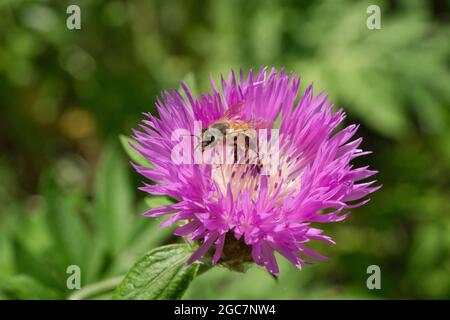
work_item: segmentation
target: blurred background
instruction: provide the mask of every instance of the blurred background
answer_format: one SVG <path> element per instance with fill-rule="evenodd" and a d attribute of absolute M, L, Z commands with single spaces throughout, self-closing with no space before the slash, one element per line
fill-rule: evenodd
<path fill-rule="evenodd" d="M 450 2 L 445 0 L 345 1 L 258 1 L 220 0 L 200 1 L 150 0 L 118 1 L 96 0 L 50 1 L 0 0 L 0 299 L 33 299 L 74 298 L 66 284 L 68 265 L 80 265 L 82 286 L 104 283 L 104 291 L 88 294 L 83 298 L 109 298 L 114 287 L 110 280 L 125 273 L 139 255 L 159 245 L 174 242 L 169 229 L 158 229 L 159 221 L 141 216 L 148 206 L 158 206 L 169 202 L 164 198 L 147 198 L 137 190 L 141 180 L 127 162 L 127 157 L 120 144 L 119 135 L 129 136 L 146 111 L 154 112 L 155 99 L 164 88 L 177 88 L 182 78 L 200 92 L 208 89 L 208 74 L 227 73 L 231 69 L 271 66 L 302 74 L 302 91 L 313 80 L 317 93 L 324 88 L 336 105 L 344 106 L 348 114 L 346 123 L 361 122 L 360 135 L 364 136 L 363 148 L 375 152 L 361 161 L 380 171 L 377 178 L 384 186 L 365 207 L 354 210 L 345 222 L 322 226 L 337 242 L 337 246 L 315 245 L 332 260 L 299 271 L 280 257 L 281 275 L 277 283 L 262 268 L 254 267 L 245 274 L 233 273 L 219 266 L 196 278 L 184 297 L 199 299 L 306 299 L 391 298 L 449 299 L 450 293 Z M 81 7 L 81 30 L 67 30 L 66 9 L 72 3 Z M 381 7 L 381 30 L 368 30 L 366 9 L 372 3 Z M 381 290 L 367 290 L 367 267 L 374 264 L 381 268 Z"/>

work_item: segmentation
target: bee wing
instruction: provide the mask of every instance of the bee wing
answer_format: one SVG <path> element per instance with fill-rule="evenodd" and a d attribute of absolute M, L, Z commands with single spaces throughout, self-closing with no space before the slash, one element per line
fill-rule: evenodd
<path fill-rule="evenodd" d="M 235 120 L 235 119 L 243 116 L 244 114 L 244 102 L 239 102 L 229 107 L 225 112 L 222 118 L 223 119 L 231 120 Z M 256 129 L 272 128 L 272 123 L 269 121 L 265 120 L 261 118 L 251 118 L 248 122 Z"/>
<path fill-rule="evenodd" d="M 236 118 L 242 115 L 243 111 L 244 104 L 242 101 L 231 106 L 226 110 L 224 114 L 223 119 L 226 119 L 231 120 Z"/>

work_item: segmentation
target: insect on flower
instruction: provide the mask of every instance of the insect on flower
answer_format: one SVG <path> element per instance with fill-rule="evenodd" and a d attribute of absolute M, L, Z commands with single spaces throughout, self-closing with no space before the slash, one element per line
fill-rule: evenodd
<path fill-rule="evenodd" d="M 298 99 L 300 80 L 297 76 L 263 68 L 257 74 L 250 70 L 247 76 L 241 71 L 238 78 L 232 70 L 227 79 L 221 79 L 221 91 L 211 79 L 212 92 L 194 98 L 187 85 L 182 83 L 184 97 L 179 91 L 165 92 L 157 102 L 158 117 L 148 114 L 141 126 L 142 131 L 133 131 L 137 144 L 133 147 L 153 164 L 152 168 L 134 166 L 138 172 L 153 183 L 146 183 L 140 190 L 155 195 L 166 195 L 176 200 L 174 204 L 151 209 L 144 215 L 152 217 L 169 216 L 160 226 L 178 225 L 174 233 L 199 246 L 187 263 L 209 259 L 213 265 L 219 263 L 235 270 L 243 270 L 250 261 L 262 266 L 276 276 L 280 273 L 274 253 L 280 254 L 298 268 L 327 258 L 309 248 L 310 241 L 335 242 L 318 228 L 319 224 L 343 221 L 348 215 L 348 210 L 367 203 L 367 196 L 381 187 L 366 179 L 377 173 L 366 166 L 355 168 L 351 160 L 369 153 L 360 149 L 362 138 L 352 139 L 359 126 L 351 124 L 338 130 L 346 117 L 342 108 L 336 111 L 323 93 L 314 96 L 311 84 Z M 189 162 L 172 162 L 173 150 L 179 146 L 172 138 L 172 133 L 180 129 L 195 137 L 197 123 L 201 124 L 201 139 L 187 145 Z M 195 150 L 204 155 L 214 149 L 231 147 L 231 162 L 195 162 Z"/>
<path fill-rule="evenodd" d="M 238 117 L 243 114 L 244 102 L 241 102 L 229 107 L 221 118 L 213 122 L 206 128 L 202 130 L 202 137 L 201 142 L 202 152 L 209 147 L 220 147 L 232 146 L 228 149 L 231 151 L 230 157 L 235 164 L 242 163 L 248 164 L 253 163 L 261 167 L 261 162 L 259 158 L 258 143 L 258 137 L 255 130 L 266 128 L 270 128 L 271 124 L 261 119 L 257 119 L 253 117 L 247 120 L 242 120 Z"/>

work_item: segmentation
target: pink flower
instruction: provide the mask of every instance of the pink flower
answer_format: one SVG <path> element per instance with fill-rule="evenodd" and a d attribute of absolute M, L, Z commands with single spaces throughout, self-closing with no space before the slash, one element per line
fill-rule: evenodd
<path fill-rule="evenodd" d="M 325 94 L 313 95 L 313 86 L 309 86 L 297 102 L 300 79 L 294 75 L 287 75 L 282 69 L 279 74 L 273 69 L 269 72 L 264 68 L 256 75 L 251 70 L 246 78 L 241 71 L 237 80 L 233 70 L 225 81 L 222 77 L 221 91 L 211 79 L 212 92 L 194 98 L 187 86 L 182 82 L 185 99 L 179 91 L 165 92 L 157 103 L 159 118 L 149 114 L 141 125 L 142 131 L 134 131 L 134 138 L 140 144 L 133 147 L 153 164 L 152 169 L 133 165 L 138 172 L 153 183 L 144 185 L 141 190 L 154 195 L 166 195 L 176 200 L 175 204 L 149 210 L 145 215 L 154 217 L 167 215 L 171 216 L 161 226 L 167 226 L 177 222 L 184 222 L 175 230 L 174 235 L 186 237 L 190 241 L 198 241 L 200 245 L 189 260 L 188 265 L 204 256 L 211 256 L 213 264 L 221 263 L 237 270 L 243 263 L 253 261 L 276 275 L 280 273 L 274 253 L 278 252 L 298 268 L 314 259 L 323 260 L 327 258 L 306 247 L 309 241 L 316 240 L 331 243 L 335 242 L 313 225 L 344 220 L 348 214 L 347 210 L 364 204 L 369 200 L 364 198 L 381 187 L 364 180 L 376 173 L 367 167 L 355 168 L 350 164 L 353 159 L 370 153 L 359 149 L 362 138 L 351 140 L 357 131 L 358 125 L 350 125 L 340 130 L 336 129 L 346 116 L 342 108 L 335 113 Z M 195 153 L 202 153 L 212 140 L 206 143 L 196 128 L 196 122 L 201 124 L 201 133 L 213 125 L 224 121 L 235 122 L 259 132 L 263 129 L 272 128 L 278 123 L 278 156 L 271 158 L 272 162 L 264 162 L 256 151 L 257 164 L 237 163 L 207 163 L 195 161 Z M 192 152 L 184 162 L 173 161 L 173 151 L 179 144 L 179 140 L 173 139 L 173 132 L 182 129 L 193 142 L 187 145 L 187 151 Z M 262 169 L 270 169 L 271 174 L 263 173 Z M 239 149 L 236 142 L 233 147 Z"/>

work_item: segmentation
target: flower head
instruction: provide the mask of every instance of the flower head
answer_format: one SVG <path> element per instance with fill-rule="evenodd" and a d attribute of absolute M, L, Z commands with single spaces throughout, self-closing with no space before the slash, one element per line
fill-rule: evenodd
<path fill-rule="evenodd" d="M 246 76 L 241 71 L 238 78 L 232 70 L 227 79 L 221 79 L 221 91 L 211 79 L 212 92 L 194 98 L 187 86 L 182 82 L 184 96 L 179 91 L 165 92 L 157 102 L 158 118 L 148 113 L 141 125 L 141 131 L 134 131 L 134 137 L 138 144 L 133 147 L 153 164 L 152 169 L 133 165 L 139 173 L 153 182 L 144 184 L 141 190 L 154 195 L 166 195 L 176 200 L 175 204 L 151 209 L 144 214 L 152 217 L 169 216 L 162 226 L 181 223 L 173 234 L 199 242 L 199 246 L 187 263 L 191 263 L 205 256 L 211 257 L 213 264 L 221 263 L 237 270 L 245 262 L 254 261 L 276 275 L 280 273 L 274 253 L 278 252 L 298 268 L 314 259 L 325 260 L 325 257 L 308 248 L 307 243 L 312 240 L 334 243 L 332 239 L 322 233 L 317 224 L 342 221 L 348 216 L 347 210 L 364 204 L 369 200 L 364 197 L 380 188 L 372 186 L 375 181 L 364 182 L 377 172 L 364 167 L 356 168 L 350 164 L 354 158 L 369 154 L 359 149 L 362 139 L 352 139 L 359 126 L 353 124 L 338 130 L 346 115 L 342 109 L 335 112 L 326 95 L 321 93 L 315 96 L 311 84 L 298 100 L 300 80 L 297 76 L 263 68 L 257 74 L 252 71 Z M 210 129 L 220 136 L 207 134 Z M 219 135 L 226 132 L 225 138 Z"/>

